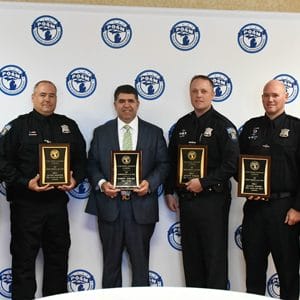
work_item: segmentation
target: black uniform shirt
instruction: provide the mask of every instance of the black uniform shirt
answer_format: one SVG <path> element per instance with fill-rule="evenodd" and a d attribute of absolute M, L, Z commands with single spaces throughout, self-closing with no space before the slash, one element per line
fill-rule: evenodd
<path fill-rule="evenodd" d="M 294 193 L 297 195 L 294 208 L 300 211 L 300 126 L 300 120 L 297 118 L 284 113 L 272 121 L 266 116 L 254 118 L 245 123 L 239 138 L 240 144 L 241 154 L 267 155 L 271 156 L 271 193 L 287 192 Z"/>
<path fill-rule="evenodd" d="M 239 153 L 239 148 L 236 128 L 229 120 L 212 108 L 203 115 L 199 117 L 197 117 L 194 111 L 180 118 L 176 124 L 171 136 L 169 146 L 169 153 L 171 161 L 171 170 L 170 175 L 166 183 L 165 192 L 167 194 L 172 194 L 176 188 L 178 145 L 184 145 L 188 144 L 193 145 L 207 145 L 208 149 L 207 162 L 207 176 L 200 179 L 202 186 L 204 189 L 221 184 L 227 184 L 230 177 L 236 172 Z"/>
<path fill-rule="evenodd" d="M 28 182 L 39 173 L 39 143 L 70 143 L 70 164 L 73 175 L 77 183 L 83 180 L 85 176 L 86 160 L 86 145 L 83 137 L 76 123 L 72 120 L 63 115 L 53 114 L 46 117 L 34 110 L 28 114 L 22 115 L 17 118 L 4 127 L 1 133 L 0 142 L 0 169 L 6 172 L 4 178 L 9 188 L 15 186 L 19 189 L 27 189 Z"/>

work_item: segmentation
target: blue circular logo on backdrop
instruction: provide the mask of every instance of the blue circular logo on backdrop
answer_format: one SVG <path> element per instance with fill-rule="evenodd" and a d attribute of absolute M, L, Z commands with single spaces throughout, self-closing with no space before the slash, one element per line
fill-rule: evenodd
<path fill-rule="evenodd" d="M 80 98 L 84 98 L 88 97 L 93 94 L 96 88 L 97 84 L 97 82 L 95 74 L 89 70 L 85 68 L 76 68 L 71 71 L 68 75 L 66 79 L 66 84 L 69 91 L 73 96 Z"/>
<path fill-rule="evenodd" d="M 40 44 L 46 46 L 51 46 L 55 44 L 61 39 L 63 31 L 61 23 L 54 17 L 47 15 L 46 15 L 38 17 L 33 23 L 32 26 L 32 34 L 35 40 Z"/>
<path fill-rule="evenodd" d="M 117 18 L 113 18 L 113 19 L 108 20 L 103 26 L 101 30 L 101 36 L 103 40 L 109 47 L 114 48 L 121 48 L 125 46 L 130 42 L 132 35 L 132 31 L 130 26 L 125 20 Z"/>
<path fill-rule="evenodd" d="M 24 70 L 18 66 L 14 65 L 6 65 L 0 69 L 0 87 L 1 91 L 7 95 L 12 96 L 17 95 L 23 92 L 27 85 L 27 76 Z"/>
<path fill-rule="evenodd" d="M 199 43 L 200 37 L 200 31 L 198 27 L 193 23 L 189 21 L 181 21 L 179 22 L 178 22 L 174 25 L 173 26 L 170 31 L 170 39 L 173 46 L 180 50 L 185 51 L 187 51 L 193 49 Z"/>
<path fill-rule="evenodd" d="M 225 74 L 221 72 L 213 72 L 208 75 L 209 78 L 213 81 L 214 87 L 215 96 L 213 100 L 214 102 L 218 102 L 225 101 L 231 95 L 232 91 L 232 82 L 230 78 Z"/>
<path fill-rule="evenodd" d="M 88 179 L 85 179 L 84 181 L 77 185 L 77 187 L 69 191 L 68 194 L 73 197 L 79 199 L 84 199 L 88 198 L 89 194 L 91 190 L 91 186 L 88 181 Z"/>
<path fill-rule="evenodd" d="M 157 193 L 158 197 L 159 197 L 163 194 L 164 188 L 163 184 L 161 184 L 158 188 Z"/>
<path fill-rule="evenodd" d="M 149 273 L 149 282 L 150 286 L 158 287 L 162 287 L 163 285 L 163 281 L 161 276 L 156 272 L 150 270 Z"/>
<path fill-rule="evenodd" d="M 280 285 L 279 278 L 277 273 L 276 273 L 272 275 L 267 282 L 267 291 L 270 297 L 271 296 L 273 298 L 280 298 Z"/>
<path fill-rule="evenodd" d="M 268 37 L 267 32 L 261 25 L 253 23 L 251 23 L 246 25 L 241 28 L 238 34 L 238 43 L 241 48 L 246 52 L 251 53 L 255 53 L 261 51 L 266 45 Z"/>
<path fill-rule="evenodd" d="M 89 272 L 85 270 L 81 269 L 78 269 L 73 271 L 68 274 L 68 288 L 69 292 L 77 292 L 81 291 L 94 290 L 95 288 L 95 280 L 93 275 Z"/>
<path fill-rule="evenodd" d="M 1 182 L 0 185 L 0 194 L 4 195 L 5 197 L 6 195 L 6 189 L 5 182 Z"/>
<path fill-rule="evenodd" d="M 241 249 L 242 249 L 242 225 L 240 225 L 235 231 L 234 235 L 234 239 L 237 246 Z"/>
<path fill-rule="evenodd" d="M 154 100 L 161 96 L 163 94 L 165 87 L 165 83 L 164 79 L 162 75 L 156 71 L 152 70 L 146 70 L 137 75 L 137 76 L 135 80 L 135 87 L 141 97 L 147 100 Z"/>
<path fill-rule="evenodd" d="M 290 103 L 294 101 L 297 97 L 299 92 L 299 86 L 297 81 L 293 76 L 286 74 L 279 74 L 281 75 L 277 75 L 274 79 L 281 81 L 285 86 L 286 90 L 288 94 L 288 99 L 286 103 Z"/>
<path fill-rule="evenodd" d="M 170 227 L 167 234 L 168 234 L 168 241 L 171 246 L 175 249 L 180 251 L 182 250 L 181 241 L 181 233 L 180 222 L 176 222 Z"/>
<path fill-rule="evenodd" d="M 3 297 L 11 299 L 11 295 L 12 279 L 12 272 L 11 268 L 6 268 L 0 272 L 0 295 L 5 296 Z"/>

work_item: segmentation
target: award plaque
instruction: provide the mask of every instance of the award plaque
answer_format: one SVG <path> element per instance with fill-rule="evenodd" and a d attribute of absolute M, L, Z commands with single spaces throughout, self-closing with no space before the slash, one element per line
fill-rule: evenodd
<path fill-rule="evenodd" d="M 240 155 L 239 164 L 239 171 L 238 192 L 238 196 L 243 197 L 255 196 L 259 196 L 267 199 L 270 195 L 270 172 L 271 158 L 268 156 L 244 155 Z"/>
<path fill-rule="evenodd" d="M 177 186 L 181 187 L 185 186 L 185 183 L 194 178 L 201 178 L 206 175 L 207 155 L 207 146 L 199 145 L 179 145 L 178 152 L 177 180 Z"/>
<path fill-rule="evenodd" d="M 112 179 L 111 181 L 115 188 L 123 190 L 132 190 L 138 187 L 140 183 L 142 169 L 141 171 L 141 161 L 142 151 L 112 151 Z"/>
<path fill-rule="evenodd" d="M 48 144 L 39 144 L 39 163 L 40 185 L 46 185 L 48 184 L 53 185 L 68 185 L 70 182 L 70 144 L 52 143 Z"/>

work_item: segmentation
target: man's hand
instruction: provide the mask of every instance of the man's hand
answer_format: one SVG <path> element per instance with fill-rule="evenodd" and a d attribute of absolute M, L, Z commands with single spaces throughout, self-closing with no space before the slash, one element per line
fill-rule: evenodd
<path fill-rule="evenodd" d="M 143 180 L 138 188 L 134 189 L 133 192 L 137 193 L 138 196 L 143 196 L 147 194 L 149 190 L 149 182 L 147 180 Z"/>
<path fill-rule="evenodd" d="M 190 192 L 197 193 L 199 193 L 203 191 L 203 188 L 199 179 L 198 178 L 194 178 L 192 179 L 185 184 L 186 186 L 186 190 Z"/>
<path fill-rule="evenodd" d="M 292 208 L 291 207 L 287 213 L 285 220 L 284 224 L 285 223 L 289 225 L 293 225 L 297 224 L 300 220 L 300 211 L 296 210 Z"/>
<path fill-rule="evenodd" d="M 120 189 L 116 189 L 110 182 L 106 181 L 101 185 L 101 189 L 103 193 L 107 196 L 111 198 L 115 198 L 117 195 L 119 191 L 120 193 Z"/>
<path fill-rule="evenodd" d="M 246 198 L 248 199 L 246 200 L 251 200 L 254 201 L 252 200 L 256 201 L 259 200 L 268 201 L 268 199 L 260 196 L 250 196 Z"/>
<path fill-rule="evenodd" d="M 37 192 L 44 192 L 50 190 L 55 188 L 52 185 L 48 184 L 43 186 L 39 186 L 39 179 L 40 177 L 38 173 L 36 176 L 29 181 L 28 185 L 28 189 Z"/>
<path fill-rule="evenodd" d="M 70 175 L 70 184 L 68 185 L 61 185 L 57 186 L 57 190 L 58 189 L 62 191 L 67 191 L 65 192 L 72 190 L 76 185 L 76 181 L 72 175 L 73 175 L 73 173 L 71 170 Z"/>
<path fill-rule="evenodd" d="M 175 197 L 174 195 L 170 194 L 166 194 L 165 197 L 166 204 L 169 209 L 174 212 L 178 211 L 179 207 L 178 201 Z"/>

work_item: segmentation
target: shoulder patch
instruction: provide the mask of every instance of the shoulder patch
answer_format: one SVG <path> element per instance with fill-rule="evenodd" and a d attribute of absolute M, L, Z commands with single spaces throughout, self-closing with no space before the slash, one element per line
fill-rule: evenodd
<path fill-rule="evenodd" d="M 10 130 L 12 126 L 10 124 L 6 124 L 8 125 L 5 125 L 3 129 L 1 130 L 0 135 L 1 137 L 7 134 L 9 130 Z"/>
<path fill-rule="evenodd" d="M 226 128 L 226 129 L 229 136 L 232 140 L 237 140 L 237 130 L 236 132 L 235 128 L 231 127 L 230 127 Z"/>

